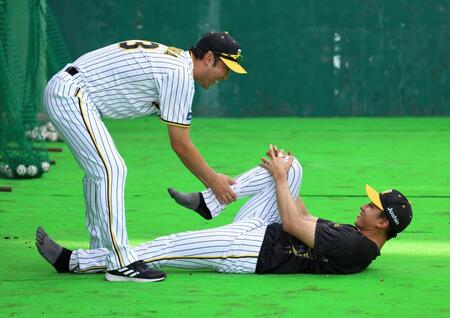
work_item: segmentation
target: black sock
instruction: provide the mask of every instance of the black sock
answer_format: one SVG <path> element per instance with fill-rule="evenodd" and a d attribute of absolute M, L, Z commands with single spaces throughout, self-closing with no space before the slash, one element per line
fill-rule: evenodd
<path fill-rule="evenodd" d="M 66 273 L 70 272 L 69 268 L 70 258 L 73 251 L 65 248 L 64 247 L 61 253 L 54 264 L 53 265 L 55 269 L 56 269 L 58 273 Z"/>
<path fill-rule="evenodd" d="M 202 194 L 203 193 L 199 192 L 200 202 L 198 208 L 194 210 L 201 215 L 203 217 L 208 220 L 212 219 L 212 217 L 211 213 L 206 204 Z"/>

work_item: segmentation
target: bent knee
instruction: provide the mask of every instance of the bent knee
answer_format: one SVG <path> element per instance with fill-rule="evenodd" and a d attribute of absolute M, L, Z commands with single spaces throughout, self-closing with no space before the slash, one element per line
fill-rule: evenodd
<path fill-rule="evenodd" d="M 90 179 L 91 178 L 98 181 L 105 180 L 109 178 L 117 178 L 126 179 L 127 173 L 127 167 L 124 161 L 120 157 L 120 159 L 113 162 L 103 161 L 105 160 L 99 160 L 95 165 L 95 169 L 89 169 L 86 173 L 86 178 Z"/>
<path fill-rule="evenodd" d="M 298 160 L 295 157 L 290 168 L 288 172 L 289 187 L 293 193 L 297 193 L 299 190 L 302 180 L 303 170 L 301 165 Z"/>
<path fill-rule="evenodd" d="M 293 173 L 297 176 L 301 178 L 301 177 L 303 173 L 303 169 L 300 163 L 296 157 L 294 157 L 291 168 L 289 172 L 291 172 Z"/>

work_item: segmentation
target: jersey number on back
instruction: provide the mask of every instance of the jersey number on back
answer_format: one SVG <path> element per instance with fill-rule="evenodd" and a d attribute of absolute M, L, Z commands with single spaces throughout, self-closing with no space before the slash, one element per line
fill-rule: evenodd
<path fill-rule="evenodd" d="M 146 49 L 155 49 L 159 47 L 160 46 L 158 43 L 149 41 L 133 40 L 129 40 L 131 41 L 127 41 L 119 43 L 119 47 L 123 48 L 124 49 L 135 49 L 139 48 Z M 164 53 L 175 57 L 179 57 L 182 52 L 182 50 L 174 47 L 167 47 Z"/>
<path fill-rule="evenodd" d="M 140 41 L 130 40 L 132 41 L 127 41 L 119 43 L 119 46 L 124 49 L 135 49 L 139 47 L 140 47 L 144 49 L 154 49 L 159 47 L 159 44 L 157 43 L 152 42 L 148 41 Z"/>

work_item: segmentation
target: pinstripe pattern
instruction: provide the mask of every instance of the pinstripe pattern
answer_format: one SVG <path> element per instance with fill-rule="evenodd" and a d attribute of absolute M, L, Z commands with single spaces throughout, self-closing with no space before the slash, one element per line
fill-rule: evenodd
<path fill-rule="evenodd" d="M 129 118 L 157 113 L 164 122 L 185 126 L 189 126 L 191 122 L 190 116 L 193 97 L 195 89 L 193 75 L 193 64 L 188 52 L 184 51 L 177 57 L 165 53 L 168 47 L 159 43 L 157 48 L 147 49 L 139 47 L 135 49 L 122 49 L 118 44 L 114 44 L 83 55 L 72 64 L 81 73 L 85 83 L 85 90 L 89 95 L 92 102 L 103 116 L 113 118 Z"/>
<path fill-rule="evenodd" d="M 83 189 L 85 202 L 86 216 L 86 226 L 90 234 L 90 247 L 94 249 L 103 247 L 102 242 L 102 237 L 101 228 L 98 221 L 95 217 L 96 213 L 96 209 L 95 202 L 97 202 L 96 198 L 95 183 L 92 179 L 85 177 L 83 179 Z"/>
<path fill-rule="evenodd" d="M 236 183 L 231 187 L 235 192 L 238 199 L 247 196 L 253 196 L 240 209 L 234 220 L 235 222 L 243 219 L 256 217 L 265 220 L 266 224 L 279 223 L 281 222 L 277 207 L 276 199 L 275 186 L 274 180 L 264 168 L 260 167 L 256 167 L 235 178 Z M 292 197 L 295 199 L 299 192 L 302 179 L 302 168 L 297 159 L 294 159 L 293 163 L 288 173 L 288 182 Z M 211 189 L 207 189 L 202 192 L 206 204 L 211 212 L 213 218 L 218 216 L 226 206 L 217 200 Z"/>
<path fill-rule="evenodd" d="M 87 114 L 85 109 L 81 98 L 80 89 L 78 88 L 75 94 L 77 98 L 81 116 L 84 124 L 89 134 L 91 142 L 93 142 L 98 155 L 100 158 L 105 169 L 106 175 L 106 196 L 108 216 L 108 227 L 111 240 L 115 255 L 116 255 L 119 262 L 120 267 L 123 267 L 125 264 L 122 257 L 117 244 L 115 232 L 112 228 L 111 224 L 113 219 L 112 202 L 112 192 L 116 189 L 112 189 L 111 182 L 111 169 L 109 165 L 106 161 L 98 144 L 97 139 L 94 134 L 92 128 L 91 130 L 91 125 L 88 121 Z"/>
<path fill-rule="evenodd" d="M 78 72 L 72 76 L 63 70 L 54 76 L 47 85 L 45 93 L 45 103 L 52 122 L 62 135 L 79 165 L 85 172 L 83 183 L 86 213 L 86 225 L 89 231 L 91 248 L 106 248 L 108 255 L 106 262 L 108 270 L 117 269 L 138 260 L 134 250 L 129 247 L 125 223 L 124 200 L 124 191 L 127 168 L 101 118 L 129 118 L 157 113 L 162 121 L 172 125 L 189 126 L 191 122 L 191 109 L 194 92 L 193 65 L 188 52 L 169 48 L 161 44 L 131 41 L 125 45 L 117 43 L 83 55 L 72 64 L 65 66 L 74 66 Z"/>
<path fill-rule="evenodd" d="M 239 211 L 233 223 L 222 227 L 205 230 L 179 233 L 161 237 L 149 242 L 138 245 L 135 249 L 137 256 L 153 267 L 169 266 L 183 268 L 207 268 L 226 273 L 254 273 L 259 253 L 264 237 L 267 225 L 280 220 L 278 211 L 273 201 L 275 193 L 273 178 L 262 168 L 257 167 L 237 177 L 236 181 L 235 190 L 239 198 L 251 196 L 249 200 Z M 88 273 L 101 272 L 105 270 L 105 259 L 109 253 L 107 249 L 85 250 L 80 250 L 73 251 L 70 261 L 70 270 L 80 273 Z M 302 177 L 302 169 L 299 162 L 295 160 L 288 174 L 288 178 L 291 193 L 294 198 L 298 195 Z M 225 207 L 216 203 L 216 216 Z"/>
<path fill-rule="evenodd" d="M 221 227 L 207 230 L 178 233 L 158 238 L 150 242 L 139 245 L 134 249 L 138 257 L 154 268 L 165 266 L 184 268 L 205 268 L 212 269 L 218 272 L 235 273 L 254 273 L 256 267 L 257 259 L 266 228 L 263 221 L 256 218 L 245 220 Z M 105 271 L 105 259 L 108 254 L 107 249 L 98 249 L 94 250 L 76 250 L 71 254 L 70 269 L 80 273 L 91 273 Z"/>
<path fill-rule="evenodd" d="M 92 246 L 104 247 L 111 251 L 107 259 L 108 269 L 115 269 L 138 260 L 133 250 L 129 247 L 125 223 L 124 206 L 123 197 L 125 180 L 127 171 L 123 160 L 119 154 L 109 133 L 101 120 L 100 114 L 90 101 L 89 96 L 83 93 L 83 83 L 78 73 L 73 77 L 63 71 L 54 77 L 48 84 L 46 88 L 46 107 L 52 122 L 62 135 L 81 168 L 85 171 L 84 184 L 84 190 L 86 194 L 86 220 L 91 237 Z M 78 92 L 78 97 L 74 96 Z"/>

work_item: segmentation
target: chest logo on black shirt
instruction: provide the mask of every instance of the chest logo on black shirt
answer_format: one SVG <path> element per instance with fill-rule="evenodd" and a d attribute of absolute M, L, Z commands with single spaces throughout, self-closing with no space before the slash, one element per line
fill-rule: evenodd
<path fill-rule="evenodd" d="M 315 258 L 310 247 L 306 246 L 300 242 L 294 241 L 290 239 L 288 244 L 285 247 L 285 253 L 287 253 L 291 255 L 294 255 L 298 257 L 310 259 L 314 259 Z"/>

